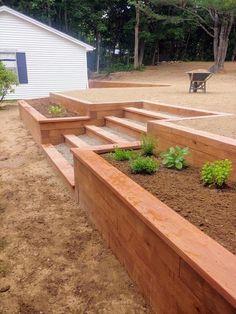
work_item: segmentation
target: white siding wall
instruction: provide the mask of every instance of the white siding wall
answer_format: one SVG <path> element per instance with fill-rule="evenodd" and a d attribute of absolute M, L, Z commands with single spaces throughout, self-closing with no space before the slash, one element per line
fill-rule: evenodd
<path fill-rule="evenodd" d="M 29 84 L 20 85 L 15 88 L 15 93 L 8 96 L 8 99 L 32 98 L 36 97 L 47 96 L 49 92 L 70 90 L 77 89 L 84 89 L 88 87 L 87 74 L 87 60 L 86 49 L 37 26 L 5 12 L 0 13 L 0 50 L 6 50 L 26 53 L 26 58 Z"/>

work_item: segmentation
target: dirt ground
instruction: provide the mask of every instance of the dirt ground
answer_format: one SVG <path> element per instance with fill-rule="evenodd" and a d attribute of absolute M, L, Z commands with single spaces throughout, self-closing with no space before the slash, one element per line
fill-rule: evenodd
<path fill-rule="evenodd" d="M 236 221 L 236 214 L 235 210 L 236 198 L 236 183 L 228 182 L 228 185 L 221 189 L 205 187 L 200 180 L 200 169 L 194 166 L 190 166 L 181 171 L 171 169 L 167 169 L 162 166 L 155 174 L 149 175 L 131 173 L 129 161 L 117 161 L 112 158 L 110 154 L 104 154 L 103 157 L 113 165 L 151 193 L 182 216 L 218 242 L 234 254 L 236 254 L 236 235 L 235 231 Z M 193 204 L 190 203 L 194 200 Z"/>
<path fill-rule="evenodd" d="M 173 64 L 163 63 L 157 67 L 149 67 L 142 71 L 119 73 L 112 74 L 104 79 L 109 80 L 127 81 L 140 82 L 153 82 L 158 83 L 171 84 L 171 86 L 165 87 L 131 88 L 111 88 L 107 89 L 103 88 L 80 91 L 73 91 L 65 92 L 65 94 L 80 98 L 80 99 L 98 103 L 122 100 L 145 100 L 160 101 L 164 103 L 168 103 L 174 105 L 182 105 L 187 107 L 232 113 L 235 116 L 224 118 L 218 118 L 217 121 L 213 119 L 208 128 L 208 124 L 200 121 L 192 122 L 194 128 L 213 132 L 215 127 L 217 134 L 229 136 L 235 138 L 236 126 L 235 122 L 236 116 L 236 62 L 226 62 L 224 71 L 213 76 L 207 83 L 207 93 L 200 92 L 188 94 L 189 83 L 189 79 L 186 72 L 195 69 L 207 69 L 213 64 L 209 62 L 183 62 Z M 183 125 L 191 125 L 191 122 L 182 122 Z"/>
<path fill-rule="evenodd" d="M 80 313 L 94 314 L 99 313 L 129 314 L 152 313 L 124 270 L 108 248 L 96 230 L 90 224 L 85 214 L 80 208 L 55 172 L 48 163 L 19 119 L 18 111 L 15 106 L 10 106 L 5 110 L 0 110 L 0 117 L 1 124 L 0 133 L 0 314 L 55 314 Z"/>

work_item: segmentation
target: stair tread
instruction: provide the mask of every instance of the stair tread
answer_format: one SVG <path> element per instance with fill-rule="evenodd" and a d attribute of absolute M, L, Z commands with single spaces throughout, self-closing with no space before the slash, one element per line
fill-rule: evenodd
<path fill-rule="evenodd" d="M 90 126 L 86 126 L 86 130 L 89 130 L 97 134 L 103 138 L 107 140 L 112 143 L 128 142 L 127 141 L 127 140 L 121 136 L 118 136 L 118 135 L 111 132 L 106 129 L 103 128 L 105 127 L 100 127 L 94 126 L 88 125 Z"/>
<path fill-rule="evenodd" d="M 75 186 L 74 175 L 74 169 L 73 167 L 57 149 L 51 144 L 42 144 L 42 147 L 47 156 L 71 186 L 73 187 Z"/>
<path fill-rule="evenodd" d="M 107 116 L 109 117 L 105 117 L 106 120 L 111 121 L 116 123 L 127 127 L 135 130 L 141 132 L 145 132 L 147 131 L 147 127 L 138 123 L 134 122 L 133 120 L 129 120 L 124 118 L 120 118 L 112 116 Z"/>
<path fill-rule="evenodd" d="M 64 135 L 64 137 L 68 142 L 76 147 L 86 147 L 91 146 L 83 140 L 77 136 L 73 134 L 66 134 L 68 135 Z"/>
<path fill-rule="evenodd" d="M 143 109 L 132 107 L 125 107 L 124 110 L 127 111 L 131 112 L 136 113 L 147 116 L 151 118 L 161 118 L 165 119 L 175 117 L 181 117 L 180 115 L 176 115 L 171 113 L 166 112 L 162 112 L 151 110 Z"/>

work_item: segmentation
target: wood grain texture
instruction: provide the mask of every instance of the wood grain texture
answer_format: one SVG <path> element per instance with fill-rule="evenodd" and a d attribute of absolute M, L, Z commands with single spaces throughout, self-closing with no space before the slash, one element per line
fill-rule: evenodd
<path fill-rule="evenodd" d="M 233 277 L 236 270 L 236 257 L 156 198 L 93 152 L 85 150 L 72 149 L 75 156 L 75 188 L 81 207 L 85 209 L 102 234 L 109 244 L 111 248 L 151 304 L 156 313 L 211 314 L 231 314 L 236 312 L 236 283 Z"/>

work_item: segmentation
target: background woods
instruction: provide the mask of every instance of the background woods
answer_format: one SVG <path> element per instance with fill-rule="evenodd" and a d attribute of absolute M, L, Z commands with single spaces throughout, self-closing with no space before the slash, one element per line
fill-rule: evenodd
<path fill-rule="evenodd" d="M 199 60 L 208 61 L 215 61 L 215 70 L 222 69 L 226 60 L 236 60 L 236 0 L 191 0 L 187 1 L 171 0 L 164 1 L 160 0 L 78 0 L 31 0 L 0 0 L 0 4 L 9 6 L 60 30 L 87 42 L 93 45 L 96 49 L 89 57 L 89 69 L 98 72 L 105 69 L 109 71 L 138 68 L 143 65 L 155 65 L 162 61 L 176 60 L 191 61 Z"/>

